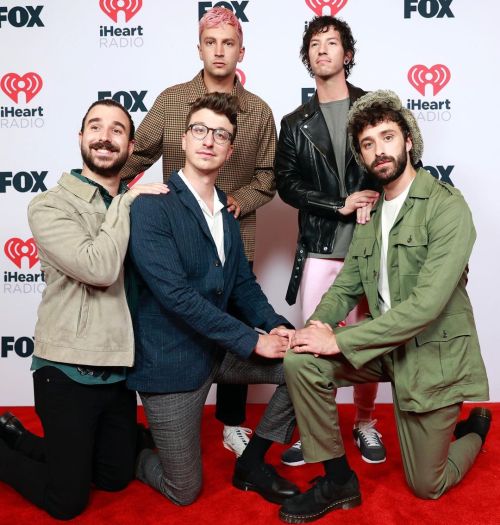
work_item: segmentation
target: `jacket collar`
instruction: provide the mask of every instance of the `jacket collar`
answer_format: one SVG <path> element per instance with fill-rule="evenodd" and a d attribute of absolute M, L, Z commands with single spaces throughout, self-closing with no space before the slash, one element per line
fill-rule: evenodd
<path fill-rule="evenodd" d="M 72 175 L 64 172 L 58 182 L 59 185 L 76 196 L 87 202 L 90 202 L 98 191 L 98 187 L 87 183 L 80 179 Z"/>
<path fill-rule="evenodd" d="M 208 92 L 203 79 L 203 69 L 188 83 L 187 103 L 191 105 L 193 103 L 200 97 Z M 248 108 L 248 99 L 247 92 L 242 85 L 237 76 L 234 85 L 230 94 L 237 97 L 241 112 L 247 112 Z"/>
<path fill-rule="evenodd" d="M 308 102 L 303 105 L 304 118 L 307 118 L 311 116 L 316 112 L 320 111 L 320 106 L 317 92 L 316 90 L 314 94 Z M 350 102 L 350 108 L 355 101 L 366 93 L 366 92 L 359 88 L 353 85 L 348 82 L 346 82 L 348 90 Z"/>
<path fill-rule="evenodd" d="M 303 121 L 300 125 L 301 130 L 328 162 L 332 171 L 338 175 L 337 163 L 329 131 L 325 119 L 321 110 L 317 93 L 316 91 L 310 101 L 303 106 Z M 366 92 L 348 83 L 347 84 L 350 102 L 350 107 L 360 97 Z M 346 140 L 345 161 L 345 169 L 353 159 L 353 155 L 348 140 Z"/>

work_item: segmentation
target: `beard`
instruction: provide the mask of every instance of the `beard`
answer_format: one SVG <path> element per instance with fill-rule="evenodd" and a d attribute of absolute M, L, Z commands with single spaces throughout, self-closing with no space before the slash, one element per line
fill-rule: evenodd
<path fill-rule="evenodd" d="M 384 186 L 398 179 L 406 169 L 408 161 L 406 150 L 404 147 L 402 151 L 396 158 L 384 155 L 377 156 L 370 166 L 366 166 L 368 171 L 380 184 Z M 377 165 L 382 162 L 387 162 L 390 161 L 391 163 L 377 170 Z"/>
<path fill-rule="evenodd" d="M 90 144 L 89 146 L 81 145 L 81 154 L 84 164 L 88 167 L 90 171 L 100 176 L 109 177 L 116 175 L 126 163 L 128 156 L 128 151 L 124 151 L 113 160 L 103 160 L 93 157 L 92 150 L 105 149 L 112 152 L 120 152 L 119 148 L 109 141 L 99 141 Z"/>

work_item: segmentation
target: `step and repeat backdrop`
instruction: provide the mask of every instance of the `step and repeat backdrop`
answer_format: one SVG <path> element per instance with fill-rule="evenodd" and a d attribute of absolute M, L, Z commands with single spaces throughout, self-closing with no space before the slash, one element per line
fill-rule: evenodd
<path fill-rule="evenodd" d="M 33 403 L 30 368 L 36 312 L 45 284 L 26 216 L 27 203 L 37 194 L 56 184 L 61 172 L 82 166 L 77 136 L 85 110 L 95 99 L 112 98 L 127 106 L 138 126 L 159 93 L 167 86 L 189 80 L 202 68 L 197 51 L 198 20 L 211 6 L 224 6 L 233 11 L 242 23 L 246 53 L 237 73 L 247 89 L 265 99 L 273 110 L 278 129 L 281 117 L 307 100 L 314 93 L 314 83 L 300 61 L 299 52 L 304 26 L 313 16 L 331 13 L 349 22 L 357 42 L 356 64 L 349 81 L 367 90 L 382 88 L 395 90 L 414 113 L 422 129 L 425 142 L 424 165 L 437 178 L 461 188 L 472 210 L 479 236 L 470 262 L 469 287 L 491 385 L 491 400 L 500 402 L 500 362 L 495 307 L 500 291 L 498 267 L 500 236 L 498 147 L 500 38 L 497 26 L 500 15 L 500 4 L 492 0 L 261 0 L 202 1 L 102 0 L 17 0 L 0 2 L 0 357 L 0 405 L 29 405 Z M 299 325 L 299 306 L 291 308 L 284 301 L 297 235 L 296 212 L 277 197 L 258 212 L 256 271 L 259 281 L 276 309 Z M 269 393 L 268 387 L 253 387 L 251 400 L 262 401 Z M 146 173 L 145 180 L 161 180 L 159 162 Z M 391 401 L 388 385 L 380 389 L 379 400 Z M 349 389 L 339 392 L 340 401 L 351 401 Z"/>

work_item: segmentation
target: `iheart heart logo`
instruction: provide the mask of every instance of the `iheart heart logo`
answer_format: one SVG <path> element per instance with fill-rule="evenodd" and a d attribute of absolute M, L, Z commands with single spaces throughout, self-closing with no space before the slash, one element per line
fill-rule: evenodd
<path fill-rule="evenodd" d="M 15 73 L 10 72 L 3 76 L 0 81 L 0 87 L 7 96 L 17 104 L 19 93 L 24 92 L 26 99 L 26 103 L 29 103 L 39 92 L 42 88 L 43 84 L 42 78 L 37 73 L 29 72 L 21 76 Z"/>
<path fill-rule="evenodd" d="M 425 96 L 425 90 L 427 83 L 433 86 L 433 96 L 437 95 L 447 84 L 451 77 L 451 73 L 448 67 L 442 64 L 436 64 L 429 68 L 424 65 L 419 64 L 412 67 L 408 72 L 408 79 L 411 85 L 423 96 Z"/>
<path fill-rule="evenodd" d="M 305 0 L 306 5 L 318 16 L 334 16 L 347 4 L 348 0 Z"/>
<path fill-rule="evenodd" d="M 236 74 L 238 78 L 243 87 L 245 84 L 246 80 L 246 76 L 244 72 L 240 69 L 237 68 L 236 70 Z"/>
<path fill-rule="evenodd" d="M 125 14 L 125 21 L 127 22 L 141 9 L 142 5 L 142 0 L 99 0 L 99 4 L 102 11 L 116 23 L 118 23 L 118 12 L 122 10 Z"/>
<path fill-rule="evenodd" d="M 21 270 L 23 257 L 27 257 L 29 262 L 29 268 L 31 268 L 39 261 L 37 248 L 34 239 L 30 237 L 26 242 L 19 238 L 11 238 L 5 243 L 4 248 L 5 255 Z"/>

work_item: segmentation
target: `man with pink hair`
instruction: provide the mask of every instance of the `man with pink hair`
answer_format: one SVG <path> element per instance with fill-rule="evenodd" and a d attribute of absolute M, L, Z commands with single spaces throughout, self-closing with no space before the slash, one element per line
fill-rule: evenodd
<path fill-rule="evenodd" d="M 221 169 L 217 182 L 218 187 L 227 194 L 227 209 L 238 219 L 246 256 L 252 268 L 254 258 L 256 225 L 256 210 L 271 200 L 275 193 L 275 183 L 273 167 L 276 144 L 276 131 L 273 115 L 268 105 L 257 96 L 244 89 L 237 75 L 237 65 L 244 59 L 243 34 L 240 22 L 230 10 L 222 7 L 213 7 L 200 19 L 198 52 L 204 68 L 190 81 L 170 87 L 161 93 L 137 130 L 135 149 L 121 173 L 126 182 L 148 168 L 162 156 L 163 178 L 166 183 L 172 172 L 185 164 L 185 157 L 179 138 L 185 131 L 185 120 L 192 103 L 202 95 L 213 92 L 229 93 L 237 97 L 239 105 L 237 118 L 239 132 L 234 144 L 234 153 Z M 249 429 L 239 426 L 244 422 L 247 387 L 242 385 L 218 385 L 216 417 L 224 423 L 223 446 L 240 456 L 248 442 Z"/>

